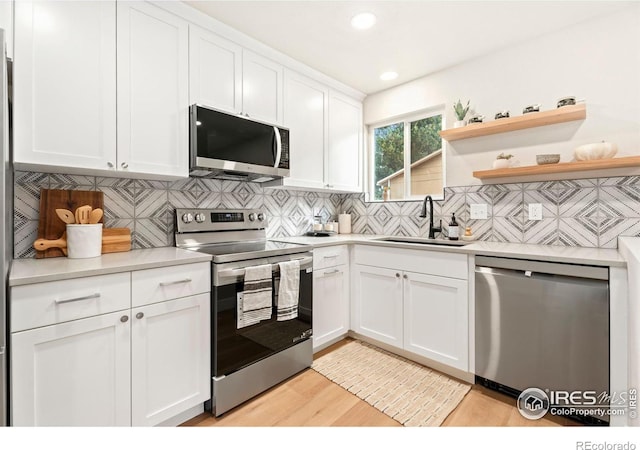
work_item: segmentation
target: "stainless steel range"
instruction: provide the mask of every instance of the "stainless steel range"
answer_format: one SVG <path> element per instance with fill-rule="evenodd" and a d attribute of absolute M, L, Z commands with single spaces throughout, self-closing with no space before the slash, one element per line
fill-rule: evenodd
<path fill-rule="evenodd" d="M 266 239 L 267 220 L 262 210 L 199 209 L 177 209 L 175 217 L 175 239 L 177 247 L 213 255 L 212 270 L 212 343 L 212 399 L 206 406 L 217 416 L 311 365 L 312 361 L 312 246 L 274 242 Z"/>

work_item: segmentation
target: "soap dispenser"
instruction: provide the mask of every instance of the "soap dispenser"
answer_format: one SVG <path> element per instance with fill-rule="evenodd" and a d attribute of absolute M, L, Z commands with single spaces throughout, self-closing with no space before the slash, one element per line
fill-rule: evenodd
<path fill-rule="evenodd" d="M 452 240 L 458 240 L 459 238 L 459 226 L 457 222 L 455 217 L 455 213 L 452 213 L 452 217 L 450 222 L 449 225 L 448 231 L 449 239 Z"/>

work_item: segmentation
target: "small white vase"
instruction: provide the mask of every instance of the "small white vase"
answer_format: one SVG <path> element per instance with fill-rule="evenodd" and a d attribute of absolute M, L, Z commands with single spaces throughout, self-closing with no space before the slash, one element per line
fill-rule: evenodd
<path fill-rule="evenodd" d="M 501 169 L 508 168 L 510 165 L 510 163 L 508 159 L 497 159 L 493 161 L 493 168 L 496 169 Z"/>
<path fill-rule="evenodd" d="M 463 127 L 467 125 L 466 120 L 458 120 L 453 123 L 453 127 L 456 128 Z"/>

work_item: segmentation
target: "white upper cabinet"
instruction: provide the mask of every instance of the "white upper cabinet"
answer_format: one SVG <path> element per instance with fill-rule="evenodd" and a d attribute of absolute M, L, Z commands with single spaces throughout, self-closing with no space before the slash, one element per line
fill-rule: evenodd
<path fill-rule="evenodd" d="M 0 1 L 0 26 L 5 32 L 5 37 L 7 45 L 7 56 L 12 59 L 13 57 L 13 8 L 14 2 L 10 1 Z"/>
<path fill-rule="evenodd" d="M 144 2 L 98 2 L 56 1 L 24 2 L 16 2 L 14 85 L 14 161 L 18 169 L 45 170 L 51 167 L 60 167 L 71 172 L 92 173 L 105 171 L 132 172 L 170 178 L 188 177 L 188 29 L 187 22 L 151 4 Z"/>
<path fill-rule="evenodd" d="M 118 170 L 174 176 L 188 177 L 188 108 L 189 104 L 188 89 L 188 25 L 186 21 L 153 5 L 143 2 L 118 2 L 117 60 L 118 64 Z"/>
<path fill-rule="evenodd" d="M 243 54 L 243 80 L 242 84 L 243 100 L 243 113 L 254 119 L 278 125 L 283 122 L 283 66 L 259 55 L 244 49 Z"/>
<path fill-rule="evenodd" d="M 345 192 L 362 192 L 362 184 L 362 104 L 356 100 L 333 91 L 327 86 L 293 71 L 285 70 L 284 126 L 290 129 L 290 177 L 270 183 L 271 186 L 285 186 L 299 188 L 329 190 Z"/>
<path fill-rule="evenodd" d="M 200 21 L 198 26 L 188 21 L 184 5 L 176 6 L 169 2 L 121 1 L 26 1 L 0 2 L 0 27 L 11 27 L 14 8 L 14 164 L 18 170 L 57 171 L 72 173 L 173 179 L 189 176 L 189 105 L 197 104 L 279 126 L 284 125 L 291 130 L 291 177 L 287 180 L 272 183 L 296 188 L 362 192 L 362 105 L 359 101 L 331 90 L 332 81 L 320 82 L 292 71 L 287 71 L 276 54 L 259 54 L 233 41 L 235 34 Z"/>
<path fill-rule="evenodd" d="M 208 106 L 234 114 L 242 113 L 242 47 L 234 43 L 195 26 L 190 26 L 189 58 L 190 64 L 190 103 Z"/>
<path fill-rule="evenodd" d="M 285 74 L 285 101 L 284 106 L 285 114 L 284 126 L 290 130 L 290 177 L 283 180 L 285 186 L 293 186 L 315 188 L 325 188 L 324 177 L 324 163 L 327 138 L 326 134 L 328 94 L 327 87 L 295 72 L 287 70 Z"/>
<path fill-rule="evenodd" d="M 245 115 L 253 119 L 281 126 L 283 120 L 283 66 L 271 60 L 249 51 L 240 46 L 217 35 L 192 25 L 190 31 L 190 104 L 196 103 L 231 113 Z"/>
<path fill-rule="evenodd" d="M 115 161 L 116 147 L 116 2 L 80 2 L 76 1 L 36 2 L 19 1 L 15 3 L 14 106 L 14 161 L 27 165 L 50 165 L 74 168 L 107 169 L 108 161 Z"/>
<path fill-rule="evenodd" d="M 348 97 L 332 91 L 329 97 L 328 147 L 326 167 L 327 187 L 335 190 L 344 191 L 361 192 L 363 187 L 362 152 L 362 104 Z"/>

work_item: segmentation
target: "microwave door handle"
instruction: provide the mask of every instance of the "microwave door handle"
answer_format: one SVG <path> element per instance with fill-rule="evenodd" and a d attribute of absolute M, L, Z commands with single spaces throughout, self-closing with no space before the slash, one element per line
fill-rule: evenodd
<path fill-rule="evenodd" d="M 280 133 L 278 128 L 274 126 L 275 137 L 276 145 L 276 154 L 274 168 L 278 168 L 280 163 L 282 149 L 282 145 Z"/>

